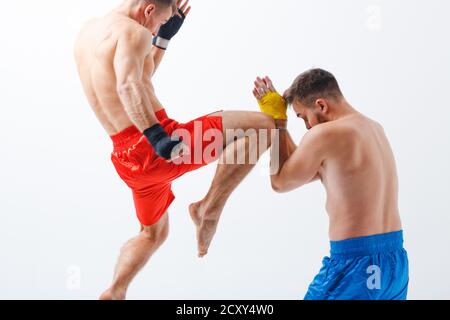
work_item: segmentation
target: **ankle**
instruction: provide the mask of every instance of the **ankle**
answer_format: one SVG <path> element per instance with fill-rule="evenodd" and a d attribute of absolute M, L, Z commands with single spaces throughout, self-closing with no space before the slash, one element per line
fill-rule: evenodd
<path fill-rule="evenodd" d="M 206 196 L 200 203 L 200 208 L 204 213 L 212 212 L 210 213 L 219 211 L 220 213 L 224 208 L 227 200 L 228 199 L 222 196 L 224 195 L 218 195 L 216 196 Z"/>
<path fill-rule="evenodd" d="M 203 223 L 213 223 L 219 220 L 221 216 L 223 210 L 223 206 L 217 206 L 213 207 L 206 207 L 206 209 L 202 218 Z"/>
<path fill-rule="evenodd" d="M 127 291 L 127 288 L 120 286 L 114 283 L 110 290 L 113 300 L 125 300 Z"/>

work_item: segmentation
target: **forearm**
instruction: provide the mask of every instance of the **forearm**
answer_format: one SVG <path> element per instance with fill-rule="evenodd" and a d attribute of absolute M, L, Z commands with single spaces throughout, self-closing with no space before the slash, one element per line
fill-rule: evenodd
<path fill-rule="evenodd" d="M 161 63 L 162 59 L 163 59 L 165 54 L 165 50 L 163 50 L 155 46 L 153 46 L 151 52 L 154 62 L 154 67 L 153 74 L 155 74 L 158 68 Z"/>
<path fill-rule="evenodd" d="M 122 86 L 119 90 L 119 94 L 127 112 L 131 120 L 147 139 L 154 149 L 157 155 L 167 160 L 173 159 L 180 156 L 181 153 L 184 152 L 182 143 L 179 139 L 170 137 L 156 117 L 150 97 L 153 93 L 149 88 L 145 81 L 139 82 L 130 82 Z M 157 101 L 156 96 L 153 101 Z"/>
<path fill-rule="evenodd" d="M 297 146 L 294 142 L 288 130 L 286 128 L 285 133 L 286 131 L 287 148 L 290 156 L 295 150 L 296 150 Z"/>
<path fill-rule="evenodd" d="M 146 92 L 150 101 L 154 111 L 159 110 L 164 108 L 160 101 L 159 100 L 156 96 L 154 88 L 151 82 L 152 81 L 144 81 L 145 89 L 146 87 Z"/>
<path fill-rule="evenodd" d="M 276 123 L 277 133 L 275 138 L 272 143 L 271 154 L 271 161 L 272 171 L 271 179 L 273 185 L 276 185 L 282 168 L 291 155 L 295 150 L 296 147 L 287 129 L 287 121 L 281 120 L 276 120 L 275 123 Z"/>
<path fill-rule="evenodd" d="M 120 86 L 118 89 L 119 96 L 130 119 L 137 128 L 142 132 L 153 126 L 159 122 L 153 110 L 152 102 L 148 94 L 148 89 L 144 82 L 138 81 L 131 82 L 131 81 Z"/>
<path fill-rule="evenodd" d="M 188 1 L 183 3 L 179 3 L 180 7 L 178 8 L 178 12 L 165 24 L 161 26 L 157 35 L 153 39 L 152 44 L 153 42 L 152 53 L 155 67 L 153 73 L 155 73 L 159 66 L 162 60 L 171 40 L 178 32 L 182 26 L 186 17 L 190 10 L 190 5 L 188 8 Z"/>

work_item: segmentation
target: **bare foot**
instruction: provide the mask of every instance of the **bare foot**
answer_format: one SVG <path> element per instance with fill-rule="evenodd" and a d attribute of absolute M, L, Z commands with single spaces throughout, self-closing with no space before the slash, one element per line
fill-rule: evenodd
<path fill-rule="evenodd" d="M 201 225 L 202 217 L 200 214 L 201 201 L 196 203 L 194 203 L 189 206 L 189 210 L 191 218 L 193 221 L 197 229 L 197 233 L 199 230 Z"/>
<path fill-rule="evenodd" d="M 196 202 L 198 203 L 194 203 L 189 206 L 189 210 L 191 218 L 193 221 L 195 225 L 196 229 L 197 242 L 199 243 L 199 236 L 201 228 L 202 221 L 201 206 L 201 202 Z M 200 251 L 200 246 L 198 246 L 198 250 Z"/>
<path fill-rule="evenodd" d="M 208 254 L 208 251 L 211 244 L 212 240 L 215 235 L 217 229 L 218 221 L 219 220 L 203 220 L 200 228 L 198 234 L 198 239 L 199 257 L 202 258 Z"/>
<path fill-rule="evenodd" d="M 198 256 L 201 258 L 207 255 L 209 247 L 216 232 L 217 226 L 219 219 L 205 219 L 205 215 L 206 211 L 202 207 L 202 202 L 198 202 L 190 205 L 189 207 L 190 215 L 195 225 L 197 230 L 198 252 Z"/>
<path fill-rule="evenodd" d="M 109 289 L 103 293 L 100 297 L 99 300 L 125 300 L 125 294 L 121 294 L 113 293 L 112 289 Z"/>

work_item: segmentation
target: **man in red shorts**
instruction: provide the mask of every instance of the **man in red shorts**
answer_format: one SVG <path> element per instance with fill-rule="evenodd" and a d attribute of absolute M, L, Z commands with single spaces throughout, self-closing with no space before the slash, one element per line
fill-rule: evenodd
<path fill-rule="evenodd" d="M 125 299 L 127 290 L 132 280 L 167 238 L 169 228 L 167 211 L 175 197 L 171 189 L 172 182 L 179 177 L 219 159 L 225 160 L 220 162 L 209 192 L 202 201 L 192 204 L 189 209 L 191 217 L 196 225 L 200 256 L 205 256 L 215 231 L 216 222 L 230 195 L 251 170 L 259 158 L 270 146 L 270 134 L 265 136 L 268 142 L 260 143 L 264 133 L 275 128 L 273 119 L 261 113 L 247 112 L 216 112 L 184 124 L 178 122 L 169 117 L 155 95 L 151 80 L 164 55 L 170 40 L 178 32 L 190 10 L 188 0 L 125 0 L 120 6 L 103 17 L 89 21 L 80 32 L 75 47 L 75 56 L 81 81 L 90 105 L 113 142 L 112 160 L 117 172 L 132 191 L 137 216 L 141 226 L 140 234 L 126 243 L 121 251 L 111 287 L 102 294 L 101 299 Z M 237 164 L 226 160 L 244 154 L 244 161 Z M 239 134 L 225 134 L 239 128 Z M 250 159 L 255 152 L 257 159 Z"/>

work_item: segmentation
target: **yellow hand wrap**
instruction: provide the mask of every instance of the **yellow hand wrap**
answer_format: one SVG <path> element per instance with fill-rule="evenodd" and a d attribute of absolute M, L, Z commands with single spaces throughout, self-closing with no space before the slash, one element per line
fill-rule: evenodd
<path fill-rule="evenodd" d="M 287 104 L 284 98 L 279 94 L 275 92 L 271 92 L 266 95 L 259 101 L 259 105 L 262 112 L 272 117 L 276 120 L 288 120 L 287 113 Z"/>

